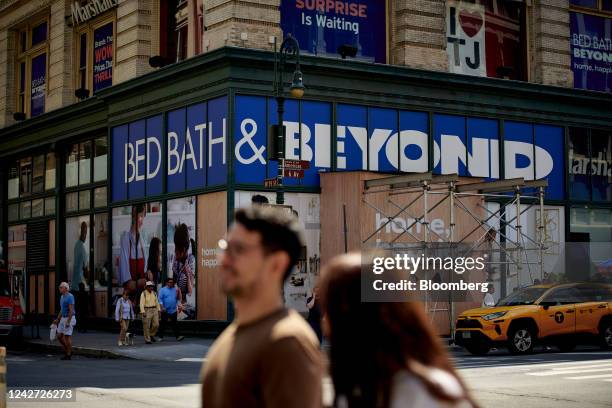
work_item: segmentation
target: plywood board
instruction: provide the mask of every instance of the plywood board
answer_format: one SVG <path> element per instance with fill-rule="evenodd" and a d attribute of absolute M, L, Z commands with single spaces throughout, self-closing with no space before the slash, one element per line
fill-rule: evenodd
<path fill-rule="evenodd" d="M 198 196 L 197 208 L 198 266 L 198 272 L 196 284 L 198 296 L 197 301 L 197 320 L 227 320 L 227 297 L 222 291 L 218 264 L 216 258 L 218 251 L 218 242 L 225 234 L 227 230 L 227 192 L 217 192 Z"/>

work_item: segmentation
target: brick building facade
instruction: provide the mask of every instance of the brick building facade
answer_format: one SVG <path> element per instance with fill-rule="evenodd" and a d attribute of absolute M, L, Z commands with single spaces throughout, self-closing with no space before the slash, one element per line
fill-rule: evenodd
<path fill-rule="evenodd" d="M 149 63 L 150 56 L 164 55 L 167 42 L 176 42 L 179 34 L 183 55 L 177 58 L 171 46 L 172 55 L 165 55 L 166 63 L 229 46 L 266 50 L 273 50 L 274 38 L 282 38 L 280 0 L 195 0 L 160 2 L 149 0 L 118 0 L 116 7 L 86 22 L 91 25 L 98 18 L 110 17 L 115 27 L 112 83 L 117 84 L 155 70 Z M 18 84 L 17 61 L 18 34 L 20 29 L 34 19 L 45 18 L 48 22 L 48 36 L 44 46 L 48 55 L 45 112 L 76 103 L 77 33 L 80 27 L 72 23 L 71 13 L 74 2 L 69 0 L 35 0 L 30 1 L 5 0 L 0 3 L 0 128 L 15 123 L 14 114 L 20 111 L 17 107 Z M 390 64 L 443 72 L 449 72 L 449 59 L 447 55 L 447 13 L 445 0 L 389 0 L 387 4 L 387 62 Z M 526 81 L 540 84 L 573 87 L 573 78 L 570 66 L 570 47 L 569 0 L 525 0 L 525 27 Z M 174 5 L 165 10 L 170 17 L 164 15 L 165 4 Z M 170 27 L 164 19 L 174 21 L 174 27 Z"/>

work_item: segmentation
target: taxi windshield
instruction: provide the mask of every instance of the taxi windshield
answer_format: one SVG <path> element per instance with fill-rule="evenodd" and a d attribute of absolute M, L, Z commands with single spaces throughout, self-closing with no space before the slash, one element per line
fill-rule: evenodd
<path fill-rule="evenodd" d="M 534 302 L 549 288 L 537 288 L 533 287 L 529 288 L 520 289 L 512 293 L 498 302 L 496 306 L 505 306 L 528 305 L 534 304 Z"/>

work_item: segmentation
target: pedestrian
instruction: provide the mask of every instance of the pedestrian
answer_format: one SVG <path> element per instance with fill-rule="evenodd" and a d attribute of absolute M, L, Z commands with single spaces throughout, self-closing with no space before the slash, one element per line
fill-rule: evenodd
<path fill-rule="evenodd" d="M 233 299 L 236 313 L 234 321 L 225 329 L 212 346 L 202 369 L 202 406 L 206 408 L 253 407 L 270 407 L 317 408 L 322 406 L 322 361 L 316 336 L 306 322 L 296 311 L 285 309 L 280 295 L 282 285 L 298 259 L 303 240 L 297 219 L 289 213 L 276 208 L 257 205 L 250 208 L 237 210 L 234 221 L 228 232 L 227 238 L 220 241 L 219 263 L 222 290 Z"/>
<path fill-rule="evenodd" d="M 57 338 L 64 350 L 64 355 L 60 360 L 70 360 L 72 355 L 72 335 L 73 329 L 76 324 L 75 311 L 75 300 L 73 295 L 69 291 L 69 286 L 67 282 L 61 282 L 59 286 L 59 290 L 61 294 L 60 303 L 60 312 L 57 318 L 53 322 L 57 327 Z"/>
<path fill-rule="evenodd" d="M 493 283 L 494 282 L 488 282 L 487 292 L 484 297 L 481 306 L 483 308 L 487 308 L 494 307 L 496 303 L 493 294 L 495 293 L 495 289 Z"/>
<path fill-rule="evenodd" d="M 133 305 L 129 297 L 129 289 L 123 289 L 123 293 L 122 297 L 117 300 L 116 308 L 115 313 L 115 317 L 116 321 L 120 324 L 120 332 L 118 342 L 118 346 L 128 346 L 128 340 L 126 336 L 131 321 L 134 320 L 134 314 Z"/>
<path fill-rule="evenodd" d="M 161 341 L 161 339 L 156 338 L 157 331 L 159 327 L 160 307 L 156 293 L 153 290 L 154 284 L 150 281 L 146 281 L 146 289 L 141 293 L 140 302 L 140 310 L 142 317 L 144 338 L 146 344 L 151 344 L 152 342 Z"/>
<path fill-rule="evenodd" d="M 181 341 L 185 338 L 180 333 L 177 320 L 177 314 L 180 308 L 180 300 L 181 298 L 180 291 L 175 285 L 173 278 L 169 277 L 166 281 L 166 285 L 159 291 L 159 301 L 161 308 L 161 316 L 160 327 L 158 333 L 158 338 L 163 339 L 166 326 L 169 320 L 172 326 L 175 337 L 177 341 Z"/>
<path fill-rule="evenodd" d="M 363 261 L 357 252 L 333 258 L 323 271 L 320 286 L 324 334 L 330 342 L 330 369 L 335 391 L 335 407 L 378 407 L 382 408 L 417 407 L 439 408 L 454 407 L 476 407 L 462 381 L 455 372 L 446 351 L 427 318 L 419 302 L 362 302 L 361 295 Z"/>
<path fill-rule="evenodd" d="M 86 322 L 89 309 L 89 295 L 85 289 L 85 285 L 82 281 L 78 284 L 79 290 L 77 293 L 76 302 L 76 306 L 80 306 L 76 309 L 78 312 L 78 322 L 77 331 L 80 333 L 87 333 Z"/>
<path fill-rule="evenodd" d="M 307 299 L 308 315 L 307 320 L 313 330 L 317 336 L 320 344 L 322 341 L 321 314 L 319 297 L 318 292 L 318 287 L 316 284 L 313 290 L 312 295 Z"/>

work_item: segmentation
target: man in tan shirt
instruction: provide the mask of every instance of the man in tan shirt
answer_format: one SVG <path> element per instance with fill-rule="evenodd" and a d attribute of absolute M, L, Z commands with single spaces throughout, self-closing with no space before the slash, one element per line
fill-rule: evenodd
<path fill-rule="evenodd" d="M 146 344 L 150 344 L 154 341 L 162 341 L 155 336 L 159 327 L 159 322 L 160 306 L 155 292 L 153 291 L 154 283 L 149 280 L 146 284 L 146 290 L 142 292 L 140 299 L 140 312 L 142 316 L 144 338 Z"/>
<path fill-rule="evenodd" d="M 269 207 L 256 207 L 238 210 L 226 240 L 221 240 L 219 244 L 222 251 L 219 256 L 222 288 L 225 293 L 232 296 L 236 311 L 236 318 L 214 343 L 209 351 L 201 372 L 202 388 L 202 406 L 220 408 L 240 407 L 319 408 L 322 404 L 321 382 L 323 369 L 317 337 L 307 323 L 297 312 L 285 309 L 280 295 L 282 285 L 296 263 L 302 246 L 302 233 L 297 220 L 292 214 Z"/>

